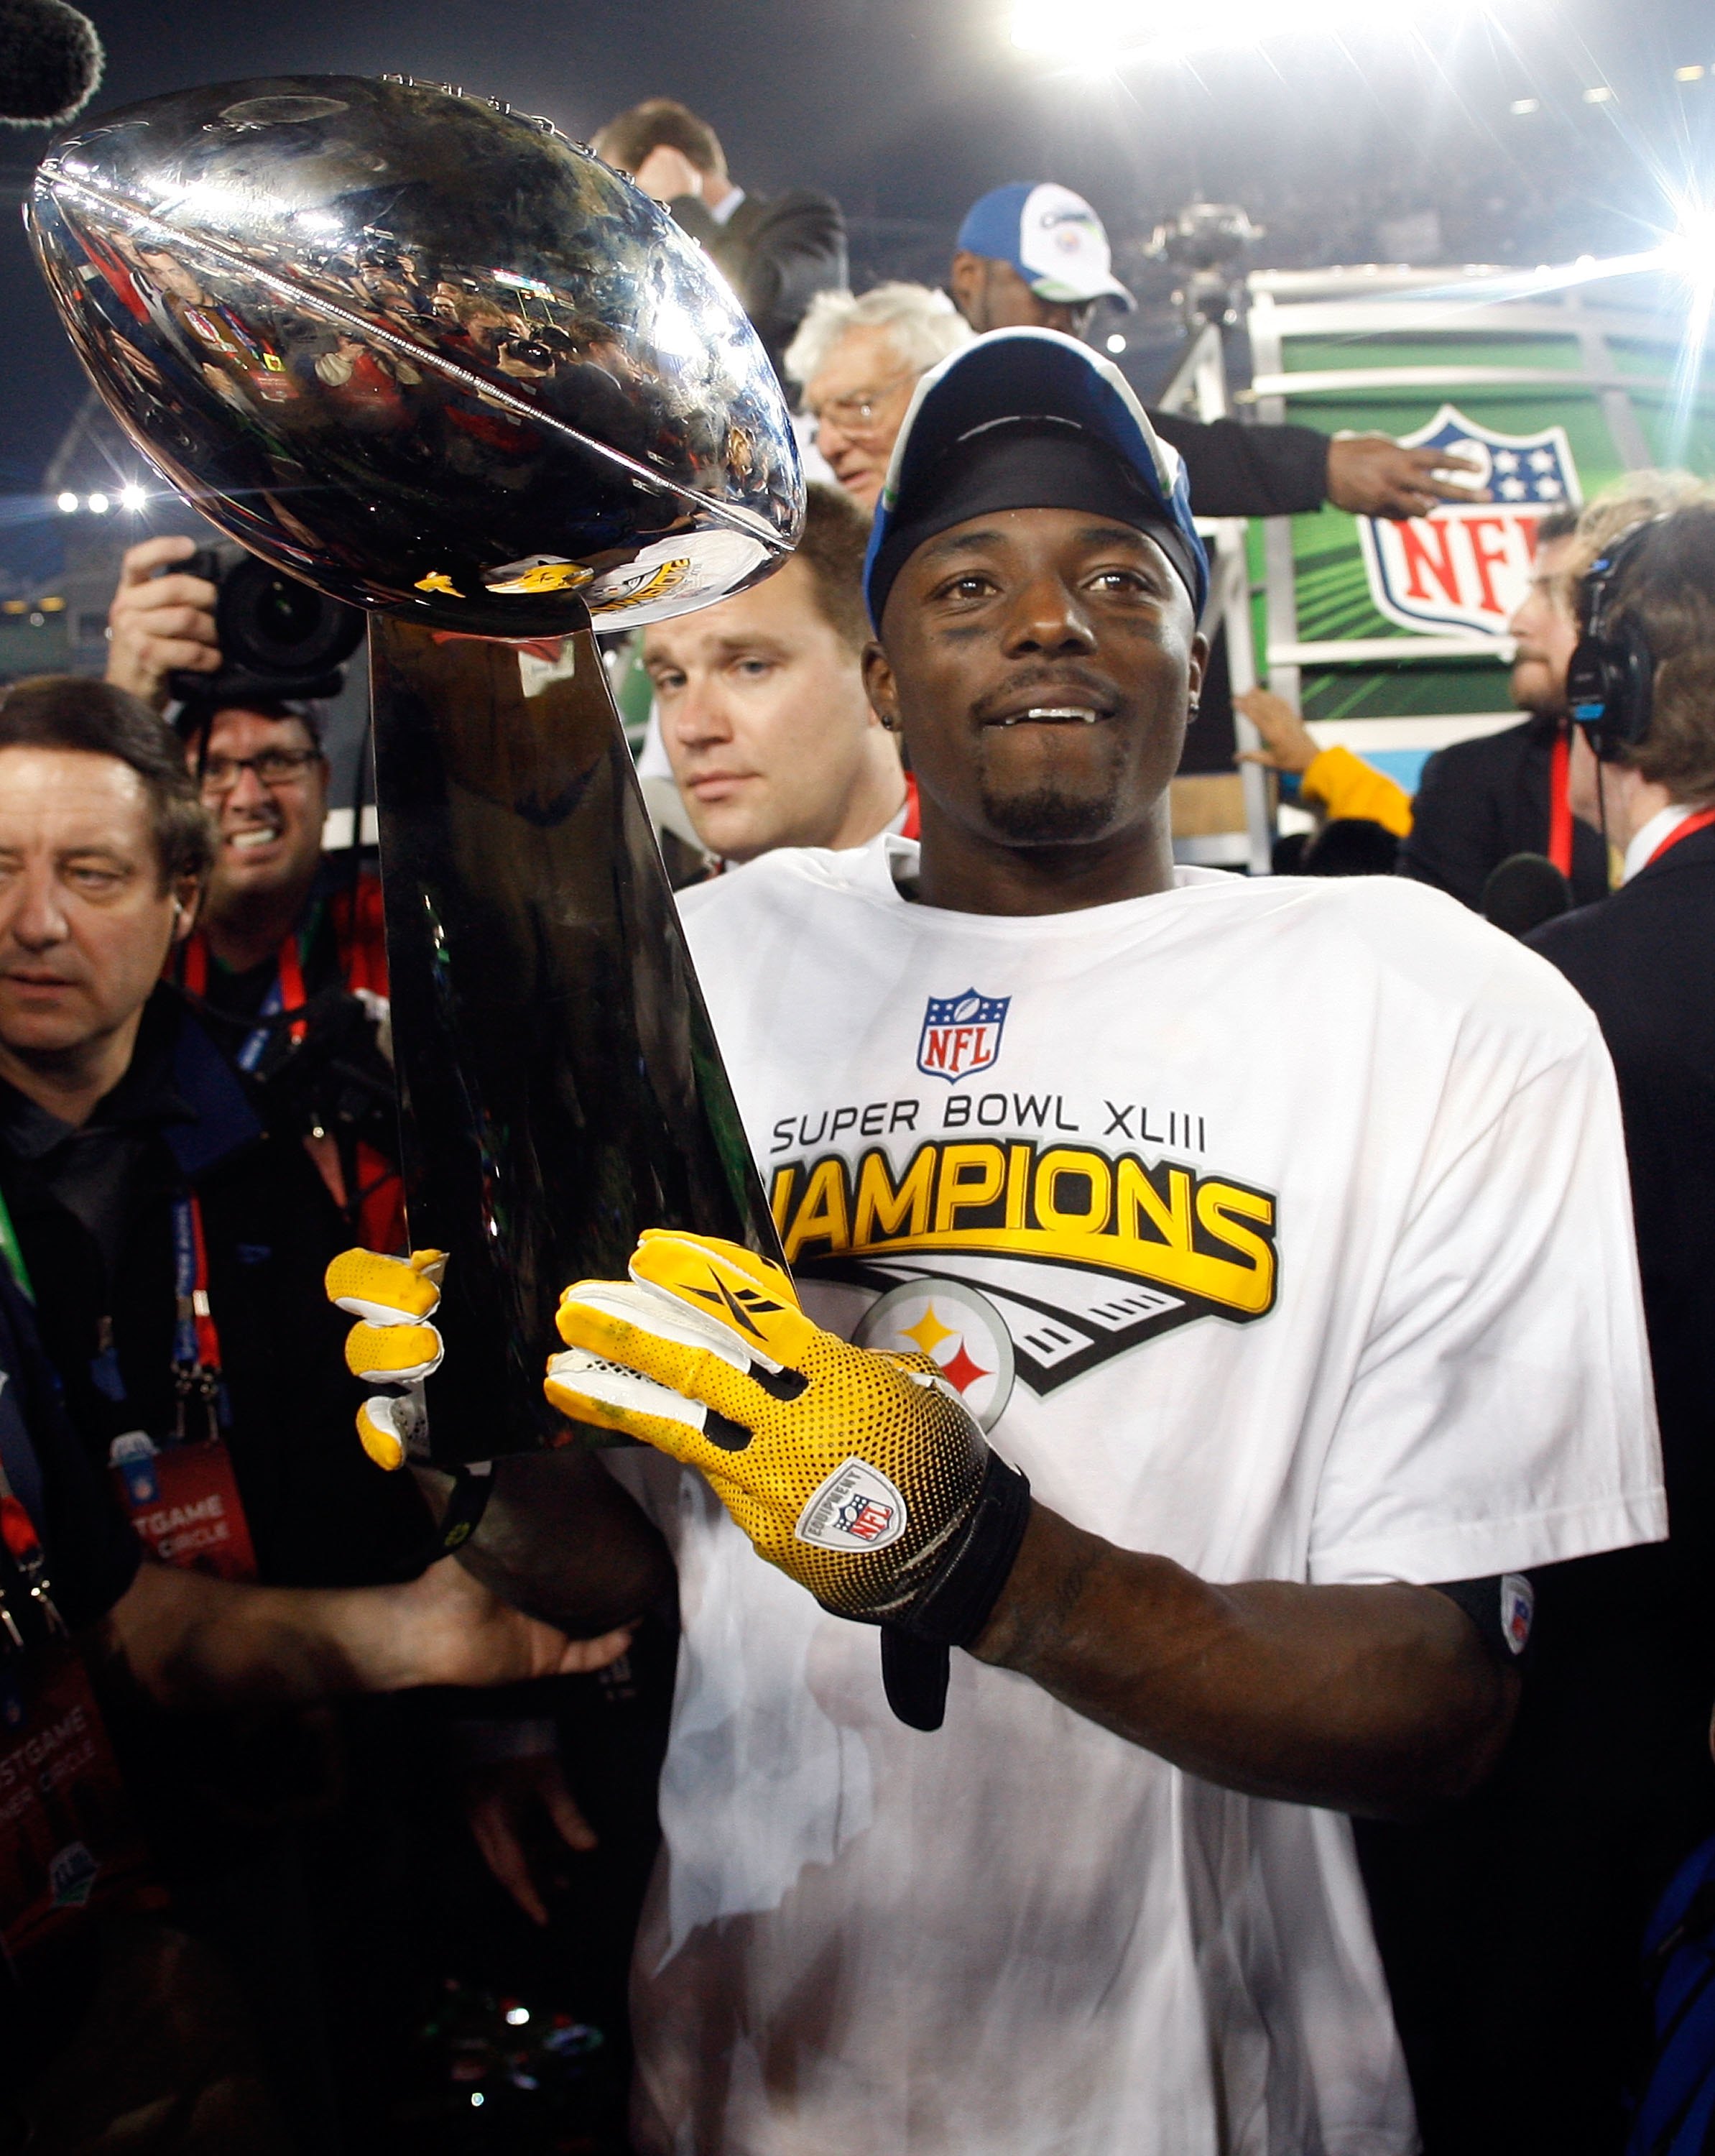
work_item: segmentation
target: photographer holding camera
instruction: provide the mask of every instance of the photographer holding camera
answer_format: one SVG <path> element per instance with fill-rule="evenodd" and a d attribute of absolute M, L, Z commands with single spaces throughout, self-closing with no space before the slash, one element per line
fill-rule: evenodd
<path fill-rule="evenodd" d="M 331 772 L 321 741 L 322 697 L 338 692 L 340 663 L 361 638 L 361 618 L 248 559 L 231 571 L 185 536 L 159 536 L 128 549 L 111 609 L 107 680 L 174 719 L 218 830 L 218 849 L 198 927 L 178 955 L 176 974 L 221 1046 L 259 1088 L 264 1119 L 276 1133 L 300 1136 L 356 1235 L 376 1250 L 402 1248 L 403 1224 L 392 1082 L 387 1052 L 387 978 L 380 881 L 352 853 L 340 865 L 321 851 Z"/>

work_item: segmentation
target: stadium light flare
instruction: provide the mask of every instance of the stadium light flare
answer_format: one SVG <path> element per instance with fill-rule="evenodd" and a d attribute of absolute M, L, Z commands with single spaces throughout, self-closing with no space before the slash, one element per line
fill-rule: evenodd
<path fill-rule="evenodd" d="M 57 497 L 57 508 L 62 514 L 74 514 L 79 507 L 79 498 L 74 491 L 62 491 Z"/>
<path fill-rule="evenodd" d="M 105 515 L 111 505 L 107 494 L 96 491 L 88 497 L 87 506 L 90 512 L 98 515 Z"/>
<path fill-rule="evenodd" d="M 1013 0 L 1010 41 L 1019 50 L 1062 62 L 1070 68 L 1108 68 L 1134 59 L 1171 59 L 1211 47 L 1256 46 L 1297 33 L 1328 30 L 1375 16 L 1369 0 L 1207 0 L 1192 13 L 1160 0 Z M 1462 12 L 1431 0 L 1400 0 L 1391 12 L 1397 20 Z"/>
<path fill-rule="evenodd" d="M 134 482 L 125 485 L 120 490 L 118 499 L 120 508 L 130 513 L 140 512 L 146 506 L 147 498 L 145 490 Z"/>
<path fill-rule="evenodd" d="M 1677 274 L 1697 290 L 1715 290 L 1715 205 L 1687 203 L 1679 208 L 1677 229 L 1660 251 L 1662 265 Z"/>

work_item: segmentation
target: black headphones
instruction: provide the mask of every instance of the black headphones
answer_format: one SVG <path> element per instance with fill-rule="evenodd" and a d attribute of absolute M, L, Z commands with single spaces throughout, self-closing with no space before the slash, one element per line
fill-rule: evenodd
<path fill-rule="evenodd" d="M 1646 739 L 1651 720 L 1655 661 L 1645 633 L 1634 619 L 1611 627 L 1608 618 L 1614 584 L 1621 570 L 1635 557 L 1657 518 L 1632 525 L 1602 551 L 1583 579 L 1579 598 L 1582 633 L 1567 667 L 1567 699 L 1572 719 L 1582 729 L 1599 760 L 1616 762 Z"/>

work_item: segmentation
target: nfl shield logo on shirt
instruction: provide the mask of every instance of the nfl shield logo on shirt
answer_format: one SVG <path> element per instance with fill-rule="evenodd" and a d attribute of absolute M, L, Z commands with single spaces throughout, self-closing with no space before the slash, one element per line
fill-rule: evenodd
<path fill-rule="evenodd" d="M 948 998 L 929 998 L 918 1050 L 918 1068 L 926 1075 L 939 1076 L 955 1084 L 965 1076 L 992 1066 L 997 1061 L 1010 998 L 983 996 L 973 988 Z"/>
<path fill-rule="evenodd" d="M 1372 599 L 1381 614 L 1405 628 L 1426 634 L 1473 631 L 1502 637 L 1529 583 L 1535 556 L 1537 521 L 1546 513 L 1579 506 L 1581 492 L 1565 430 L 1557 425 L 1524 437 L 1499 434 L 1445 403 L 1426 425 L 1400 439 L 1404 447 L 1428 446 L 1463 456 L 1476 465 L 1470 483 L 1489 490 L 1489 502 L 1442 504 L 1427 516 L 1400 521 L 1360 517 L 1355 521 Z"/>

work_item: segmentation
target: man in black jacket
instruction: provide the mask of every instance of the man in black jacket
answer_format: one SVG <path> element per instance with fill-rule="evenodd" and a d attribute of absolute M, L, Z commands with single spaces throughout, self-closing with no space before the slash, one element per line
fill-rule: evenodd
<path fill-rule="evenodd" d="M 1545 855 L 1568 874 L 1575 904 L 1591 904 L 1608 891 L 1607 855 L 1598 832 L 1573 819 L 1565 788 L 1570 749 L 1566 742 L 1565 673 L 1578 633 L 1566 586 L 1578 554 L 1576 511 L 1553 512 L 1539 520 L 1531 583 L 1508 626 L 1516 646 L 1509 689 L 1514 705 L 1529 715 L 1523 724 L 1456 743 L 1432 756 L 1425 767 L 1413 807 L 1413 828 L 1401 846 L 1400 872 L 1447 891 L 1473 910 L 1481 910 L 1487 878 L 1503 861 L 1519 852 Z"/>
<path fill-rule="evenodd" d="M 778 373 L 784 352 L 816 292 L 844 285 L 848 276 L 845 227 L 839 205 L 826 193 L 799 188 L 770 198 L 753 193 L 730 180 L 722 146 L 712 127 L 675 100 L 658 96 L 618 115 L 599 131 L 592 146 L 596 153 L 668 207 L 678 223 L 704 248 L 738 294 Z"/>
<path fill-rule="evenodd" d="M 1359 1834 L 1430 2156 L 1490 2156 L 1529 2147 L 1569 2156 L 1615 2156 L 1626 2143 L 1625 2089 L 1637 2087 L 1638 1954 L 1646 1918 L 1677 1864 L 1715 1827 L 1715 1784 L 1706 1738 L 1715 1684 L 1715 506 L 1684 508 L 1657 521 L 1616 578 L 1608 619 L 1640 629 L 1653 664 L 1653 715 L 1642 741 L 1599 770 L 1581 732 L 1572 742 L 1572 803 L 1626 855 L 1623 887 L 1537 930 L 1529 942 L 1571 981 L 1595 1013 L 1618 1075 L 1669 1504 L 1671 1540 L 1538 1571 L 1538 1656 L 1512 1744 L 1489 1789 L 1449 1817 L 1420 1827 L 1366 1826 Z"/>
<path fill-rule="evenodd" d="M 1571 1928 L 1569 1977 L 1596 2013 L 1627 2004 L 1643 1922 L 1677 1863 L 1715 1826 L 1715 1788 L 1705 1738 L 1715 1681 L 1715 504 L 1703 499 L 1651 520 L 1616 570 L 1604 608 L 1606 628 L 1641 638 L 1648 700 L 1642 737 L 1600 763 L 1582 727 L 1574 731 L 1570 789 L 1574 811 L 1623 854 L 1620 887 L 1610 896 L 1544 926 L 1529 940 L 1572 982 L 1596 1014 L 1618 1076 L 1669 1506 L 1670 1539 L 1665 1548 L 1594 1560 L 1566 1593 L 1592 1681 L 1582 1752 L 1605 1763 L 1572 1812 L 1582 1834 L 1578 1858 L 1603 1885 Z M 1622 2050 L 1598 2028 L 1593 2056 L 1597 2071 Z M 1564 1876 L 1542 1887 L 1544 1908 L 1564 1893 Z M 1560 1762 L 1574 1781 L 1579 1773 L 1569 1749 Z M 1583 2031 L 1563 2032 L 1574 2052 Z"/>
<path fill-rule="evenodd" d="M 343 1368 L 321 1277 L 346 1231 L 322 1179 L 295 1137 L 266 1132 L 235 1073 L 161 973 L 172 944 L 190 931 L 212 851 L 212 832 L 177 742 L 142 704 L 105 683 L 50 677 L 15 685 L 0 703 L 0 1265 L 35 1304 L 32 1324 L 12 1298 L 0 1300 L 0 1462 L 67 1593 L 67 1623 L 104 1625 L 100 1645 L 129 1697 L 201 1709 L 262 1702 L 287 1707 L 346 1692 L 502 1681 L 599 1667 L 624 1647 L 624 1632 L 586 1647 L 505 1607 L 454 1558 L 430 1563 L 438 1541 L 416 1489 L 371 1467 L 351 1442 L 358 1389 Z M 183 1912 L 225 1947 L 264 2028 L 275 2087 L 305 2149 L 330 2147 L 304 1885 L 289 1813 L 328 1794 L 291 1722 L 199 1718 L 167 1738 L 141 1727 L 127 1771 Z M 7 1627 L 0 1619 L 0 1732 L 8 1717 Z M 123 1523 L 110 1460 L 122 1466 L 136 1535 Z M 44 1376 L 29 1332 L 38 1331 L 58 1378 Z M 138 1535 L 166 1562 L 138 1564 Z"/>
<path fill-rule="evenodd" d="M 1658 520 L 1617 572 L 1608 618 L 1640 628 L 1654 665 L 1653 707 L 1646 734 L 1614 761 L 1598 763 L 1581 731 L 1573 744 L 1572 799 L 1582 819 L 1605 823 L 1608 839 L 1624 854 L 1623 886 L 1603 903 L 1565 916 L 1535 933 L 1534 945 L 1569 978 L 1596 1013 L 1616 1066 L 1625 1120 L 1680 1587 L 1696 1611 L 1696 1634 L 1705 1649 L 1715 1649 L 1715 506 L 1695 505 Z"/>
<path fill-rule="evenodd" d="M 1439 501 L 1487 499 L 1480 489 L 1456 484 L 1446 475 L 1457 460 L 1431 448 L 1406 449 L 1382 435 L 1328 436 L 1303 426 L 1251 426 L 1227 419 L 1206 424 L 1183 415 L 1150 411 L 1152 426 L 1185 459 L 1195 510 L 1200 516 L 1267 516 L 1318 511 L 1327 502 L 1354 514 L 1402 519 L 1424 515 Z M 979 334 L 1006 327 L 1047 326 L 1083 338 L 1097 302 L 1109 296 L 1131 307 L 1133 295 L 1113 277 L 1106 231 L 1091 205 L 1069 189 L 1052 182 L 1015 182 L 991 191 L 974 204 L 960 228 L 948 285 L 956 307 Z"/>

